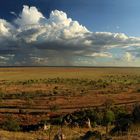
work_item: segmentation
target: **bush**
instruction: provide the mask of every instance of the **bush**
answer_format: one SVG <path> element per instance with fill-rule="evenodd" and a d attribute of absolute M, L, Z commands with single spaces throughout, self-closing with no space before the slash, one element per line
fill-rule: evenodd
<path fill-rule="evenodd" d="M 54 118 L 56 117 L 50 119 L 50 123 L 53 125 L 61 125 L 62 123 L 63 118 L 60 116 L 58 117 Z"/>
<path fill-rule="evenodd" d="M 101 133 L 97 131 L 87 131 L 83 137 L 82 138 L 81 136 L 82 140 L 90 140 L 101 139 Z"/>
<path fill-rule="evenodd" d="M 51 112 L 56 112 L 60 109 L 59 105 L 50 105 L 49 108 Z"/>
<path fill-rule="evenodd" d="M 140 122 L 140 105 L 136 105 L 134 108 L 132 113 L 134 121 L 136 122 Z"/>
<path fill-rule="evenodd" d="M 136 89 L 138 90 L 136 91 L 140 93 L 140 89 Z"/>
<path fill-rule="evenodd" d="M 114 127 L 115 126 L 110 132 L 111 135 L 114 135 L 121 132 L 122 134 L 125 133 L 125 135 L 128 131 L 132 123 L 132 121 L 131 114 L 124 114 L 126 113 L 122 114 L 124 113 L 120 114 L 118 118 L 116 119 L 115 123 Z"/>
<path fill-rule="evenodd" d="M 13 131 L 19 131 L 20 129 L 19 123 L 14 119 L 10 116 L 8 116 L 2 126 L 2 127 L 4 130 Z"/>

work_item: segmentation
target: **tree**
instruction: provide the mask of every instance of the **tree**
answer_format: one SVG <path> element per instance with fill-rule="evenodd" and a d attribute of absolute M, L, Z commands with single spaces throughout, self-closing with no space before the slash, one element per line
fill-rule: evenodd
<path fill-rule="evenodd" d="M 106 134 L 108 134 L 109 124 L 111 124 L 115 119 L 115 115 L 113 111 L 111 109 L 114 103 L 113 100 L 109 99 L 108 99 L 104 102 L 103 106 L 106 107 L 104 109 L 103 122 L 106 127 Z"/>
<path fill-rule="evenodd" d="M 109 130 L 108 132 L 109 128 L 109 126 L 113 121 L 114 123 L 115 117 L 115 115 L 113 111 L 109 110 L 105 110 L 104 116 L 103 117 L 103 121 L 105 122 L 103 122 L 106 127 L 106 134 L 108 134 Z"/>
<path fill-rule="evenodd" d="M 114 104 L 114 101 L 111 99 L 106 99 L 106 100 L 103 104 L 103 105 L 105 108 L 106 109 L 111 109 Z"/>

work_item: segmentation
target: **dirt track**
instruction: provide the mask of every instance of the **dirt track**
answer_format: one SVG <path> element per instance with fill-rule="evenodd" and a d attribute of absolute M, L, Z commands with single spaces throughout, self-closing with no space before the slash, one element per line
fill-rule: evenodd
<path fill-rule="evenodd" d="M 25 107 L 11 106 L 1 106 L 0 109 L 0 113 L 4 114 L 8 114 L 6 113 L 11 114 L 9 113 L 14 114 L 28 114 L 26 113 L 34 115 L 39 114 L 46 114 L 50 112 L 50 109 L 47 107 L 37 106 L 27 107 L 29 108 Z M 72 112 L 77 110 L 91 108 L 95 108 L 97 107 L 101 109 L 105 107 L 102 105 L 86 105 L 88 106 L 83 106 L 67 107 L 62 107 L 58 110 L 55 112 L 59 113 L 57 112 L 61 113 L 65 113 Z M 128 101 L 130 102 L 126 102 L 118 103 L 114 104 L 114 106 L 119 106 L 132 107 L 136 104 L 139 104 L 140 102 L 140 101 Z"/>

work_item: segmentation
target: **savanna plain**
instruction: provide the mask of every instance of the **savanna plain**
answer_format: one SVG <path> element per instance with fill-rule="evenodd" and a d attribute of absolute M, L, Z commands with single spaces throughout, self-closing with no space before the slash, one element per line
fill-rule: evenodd
<path fill-rule="evenodd" d="M 0 140 L 60 140 L 64 139 L 69 140 L 139 140 L 140 138 L 140 96 L 140 68 L 134 68 L 104 67 L 100 68 L 94 67 L 10 67 L 0 68 Z"/>

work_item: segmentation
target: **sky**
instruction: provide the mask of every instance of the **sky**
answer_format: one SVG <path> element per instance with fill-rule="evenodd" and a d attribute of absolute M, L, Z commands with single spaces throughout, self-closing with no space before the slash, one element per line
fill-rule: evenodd
<path fill-rule="evenodd" d="M 138 0 L 75 0 L 0 0 L 0 66 L 129 66 L 140 67 L 140 32 L 139 28 L 140 22 L 140 1 Z"/>

